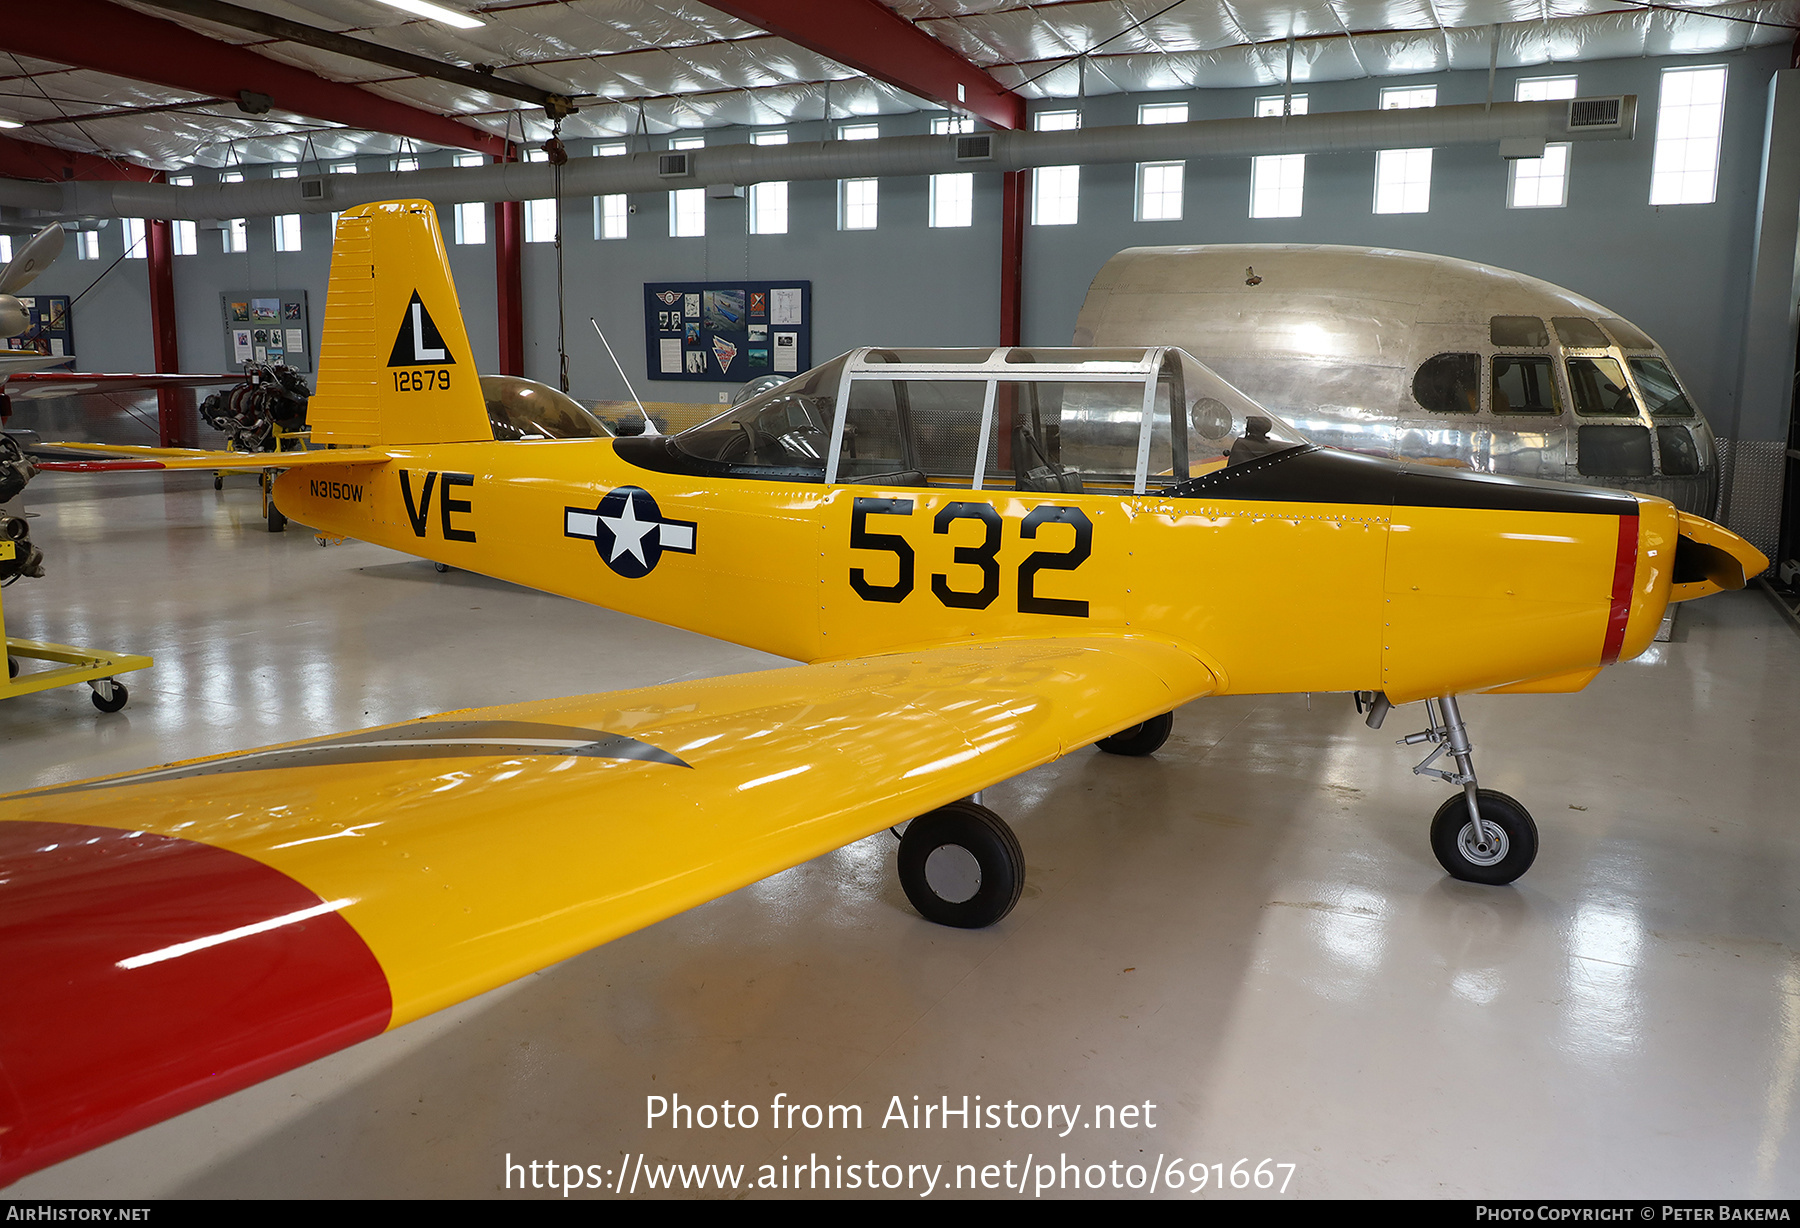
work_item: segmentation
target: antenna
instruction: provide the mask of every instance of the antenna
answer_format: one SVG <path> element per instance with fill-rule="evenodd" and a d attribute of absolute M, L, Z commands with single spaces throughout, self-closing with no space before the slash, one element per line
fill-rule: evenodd
<path fill-rule="evenodd" d="M 590 323 L 602 341 L 610 357 L 636 403 L 645 422 L 644 435 L 655 436 L 660 434 L 636 393 L 629 379 L 596 320 L 590 316 Z"/>

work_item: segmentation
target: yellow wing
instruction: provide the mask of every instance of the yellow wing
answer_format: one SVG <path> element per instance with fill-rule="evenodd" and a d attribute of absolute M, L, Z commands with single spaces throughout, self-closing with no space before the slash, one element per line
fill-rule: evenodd
<path fill-rule="evenodd" d="M 324 464 L 361 466 L 385 463 L 391 459 L 386 450 L 370 448 L 317 449 L 263 453 L 72 442 L 56 442 L 40 445 L 44 448 L 96 454 L 94 462 L 39 461 L 39 467 L 47 470 L 84 471 L 159 469 L 182 470 L 293 468 Z"/>
<path fill-rule="evenodd" d="M 102 780 L 50 787 L 0 798 L 0 948 L 8 953 L 9 991 L 33 1008 L 0 1014 L 0 1182 L 530 972 L 983 788 L 1210 692 L 1213 676 L 1182 646 L 1152 637 L 1091 636 L 969 644 L 625 692 L 470 711 Z"/>

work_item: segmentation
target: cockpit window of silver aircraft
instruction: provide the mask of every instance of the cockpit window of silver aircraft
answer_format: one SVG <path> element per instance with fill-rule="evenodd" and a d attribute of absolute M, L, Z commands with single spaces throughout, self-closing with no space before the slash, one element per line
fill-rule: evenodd
<path fill-rule="evenodd" d="M 1624 487 L 1668 498 L 1684 510 L 1705 515 L 1714 511 L 1718 476 L 1713 434 L 1655 339 L 1595 301 L 1536 278 L 1448 257 L 1383 249 L 1294 245 L 1206 245 L 1129 249 L 1110 259 L 1093 282 L 1076 324 L 1078 344 L 1179 346 L 1318 444 L 1488 472 Z"/>
<path fill-rule="evenodd" d="M 717 467 L 721 475 L 773 480 L 1058 492 L 1161 490 L 1219 468 L 1304 445 L 1305 438 L 1185 352 L 1172 348 L 1075 349 L 1008 347 L 993 349 L 859 349 L 758 395 L 670 441 L 679 455 Z"/>

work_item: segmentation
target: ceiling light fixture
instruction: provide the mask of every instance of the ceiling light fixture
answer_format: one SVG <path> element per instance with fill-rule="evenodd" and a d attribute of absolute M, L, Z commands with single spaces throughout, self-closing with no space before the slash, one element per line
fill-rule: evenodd
<path fill-rule="evenodd" d="M 469 15 L 423 0 L 378 0 L 387 6 L 464 29 L 470 29 L 482 26 L 484 22 Z"/>
<path fill-rule="evenodd" d="M 22 122 L 2 117 L 0 117 L 0 128 L 11 129 L 19 128 L 23 126 Z"/>

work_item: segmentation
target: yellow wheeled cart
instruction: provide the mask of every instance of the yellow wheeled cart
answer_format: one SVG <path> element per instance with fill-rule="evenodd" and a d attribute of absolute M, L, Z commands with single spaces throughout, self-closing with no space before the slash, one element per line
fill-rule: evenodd
<path fill-rule="evenodd" d="M 115 712 L 124 707 L 128 697 L 126 685 L 115 680 L 117 675 L 151 667 L 154 661 L 146 655 L 98 652 L 91 649 L 8 637 L 5 641 L 7 661 L 6 677 L 0 680 L 0 700 L 53 688 L 85 682 L 91 686 L 93 704 L 103 712 Z M 20 672 L 18 662 L 22 660 L 37 660 L 57 663 L 58 668 Z M 0 540 L 0 561 L 11 560 L 15 548 L 13 541 Z M 4 609 L 0 602 L 0 635 L 4 635 Z"/>

